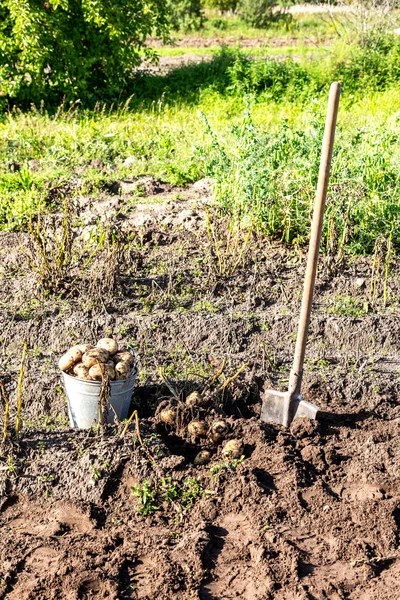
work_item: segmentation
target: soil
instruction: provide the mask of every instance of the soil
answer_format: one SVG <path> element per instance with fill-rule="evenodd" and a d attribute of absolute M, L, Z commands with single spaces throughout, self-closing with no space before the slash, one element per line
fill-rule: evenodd
<path fill-rule="evenodd" d="M 386 600 L 400 593 L 400 501 L 399 386 L 398 267 L 391 265 L 385 306 L 380 286 L 375 293 L 372 261 L 361 257 L 339 261 L 335 252 L 321 258 L 304 375 L 303 396 L 320 407 L 316 422 L 299 418 L 287 429 L 259 421 L 262 394 L 264 387 L 285 388 L 292 358 L 305 261 L 305 249 L 294 249 L 253 235 L 232 275 L 220 275 L 205 221 L 205 210 L 211 203 L 210 181 L 202 181 L 186 189 L 175 189 L 151 178 L 121 182 L 101 198 L 80 198 L 75 207 L 81 225 L 73 230 L 80 241 L 100 223 L 117 223 L 121 231 L 129 234 L 114 263 L 102 252 L 75 285 L 73 275 L 60 282 L 57 292 L 44 295 L 18 244 L 29 244 L 28 233 L 0 233 L 0 273 L 1 377 L 11 404 L 10 424 L 14 426 L 17 382 L 24 338 L 29 348 L 23 383 L 23 426 L 19 441 L 12 434 L 0 449 L 0 597 L 12 600 L 100 599 L 223 600 Z M 107 427 L 104 432 L 70 430 L 57 362 L 60 354 L 77 341 L 93 342 L 106 335 L 136 349 L 140 375 L 131 407 L 139 410 L 141 446 L 133 423 L 122 437 L 122 425 Z M 222 445 L 187 436 L 186 423 L 199 416 L 209 422 L 218 417 L 230 424 L 227 439 L 243 440 L 243 458 L 231 460 L 222 457 Z M 224 222 L 211 217 L 226 265 L 232 264 L 233 243 L 227 253 Z M 198 409 L 188 409 L 183 400 L 193 389 L 201 391 L 208 404 Z M 160 421 L 159 408 L 171 404 L 179 414 L 176 427 Z M 213 455 L 209 464 L 195 467 L 193 460 L 199 449 L 209 449 Z M 138 495 L 147 502 L 143 511 Z M 107 279 L 115 286 L 101 286 Z"/>

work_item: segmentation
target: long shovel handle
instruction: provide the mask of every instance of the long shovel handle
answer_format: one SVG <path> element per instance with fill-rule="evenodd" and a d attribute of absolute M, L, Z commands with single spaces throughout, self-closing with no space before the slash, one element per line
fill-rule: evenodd
<path fill-rule="evenodd" d="M 339 83 L 334 82 L 331 86 L 329 95 L 327 113 L 322 148 L 320 167 L 311 230 L 310 242 L 305 276 L 304 287 L 293 365 L 290 376 L 289 389 L 290 394 L 299 394 L 300 390 L 308 330 L 312 305 L 323 222 L 324 213 L 335 132 L 339 101 L 341 88 Z"/>

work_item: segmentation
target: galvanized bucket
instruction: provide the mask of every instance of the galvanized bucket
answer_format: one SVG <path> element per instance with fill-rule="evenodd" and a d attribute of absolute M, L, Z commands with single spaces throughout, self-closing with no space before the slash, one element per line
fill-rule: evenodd
<path fill-rule="evenodd" d="M 99 413 L 99 408 L 98 406 L 101 386 L 101 382 L 82 380 L 62 372 L 65 393 L 67 400 L 70 425 L 75 428 L 87 429 L 98 423 Z M 119 381 L 114 381 L 110 382 L 111 391 L 108 409 L 108 422 L 112 424 L 114 421 L 115 413 L 119 420 L 127 419 L 133 390 L 138 370 L 136 364 L 126 379 Z"/>

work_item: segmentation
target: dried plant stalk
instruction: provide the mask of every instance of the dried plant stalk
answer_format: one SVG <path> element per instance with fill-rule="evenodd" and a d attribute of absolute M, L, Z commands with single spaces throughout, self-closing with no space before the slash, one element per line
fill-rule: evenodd
<path fill-rule="evenodd" d="M 18 440 L 22 424 L 22 414 L 23 396 L 23 392 L 22 387 L 24 374 L 25 362 L 27 351 L 27 342 L 25 339 L 24 342 L 19 375 L 17 391 L 17 410 L 15 428 L 16 437 Z"/>
<path fill-rule="evenodd" d="M 0 379 L 0 392 L 4 405 L 3 428 L 3 441 L 7 441 L 6 440 L 8 436 L 9 418 L 9 401 L 5 391 L 5 389 L 2 381 Z"/>

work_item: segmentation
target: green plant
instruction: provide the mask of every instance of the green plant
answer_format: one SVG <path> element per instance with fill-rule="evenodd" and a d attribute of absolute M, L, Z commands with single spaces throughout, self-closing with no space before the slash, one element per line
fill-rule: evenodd
<path fill-rule="evenodd" d="M 177 481 L 174 481 L 170 476 L 162 479 L 161 484 L 160 494 L 161 498 L 164 502 L 175 502 L 180 496 L 180 490 Z"/>
<path fill-rule="evenodd" d="M 141 61 L 141 54 L 153 59 L 155 53 L 146 44 L 146 37 L 153 33 L 164 39 L 168 38 L 168 19 L 166 3 L 160 0 L 115 0 L 111 3 L 98 2 L 94 0 L 83 2 L 76 0 L 54 0 L 50 3 L 39 0 L 3 0 L 0 6 L 0 78 L 3 98 L 11 98 L 23 103 L 38 102 L 44 98 L 49 102 L 57 102 L 63 97 L 68 100 L 77 98 L 95 100 L 101 95 L 106 95 L 111 99 L 116 98 L 132 79 L 132 71 Z"/>
<path fill-rule="evenodd" d="M 180 504 L 184 510 L 189 510 L 197 499 L 202 497 L 203 493 L 203 489 L 199 479 L 191 478 L 185 478 L 182 485 L 181 490 Z"/>
<path fill-rule="evenodd" d="M 238 15 L 248 24 L 254 27 L 263 28 L 268 27 L 273 22 L 283 17 L 287 18 L 291 16 L 284 11 L 279 9 L 280 3 L 276 0 L 239 0 L 237 9 L 238 11 Z"/>
<path fill-rule="evenodd" d="M 239 459 L 234 459 L 230 461 L 212 465 L 210 469 L 210 476 L 219 476 L 223 471 L 234 472 L 238 466 L 242 463 L 245 457 L 243 454 Z"/>
<path fill-rule="evenodd" d="M 327 312 L 341 316 L 363 317 L 367 314 L 368 310 L 368 305 L 362 302 L 356 298 L 349 296 L 344 297 L 340 296 L 337 296 L 328 308 Z"/>
<path fill-rule="evenodd" d="M 284 121 L 279 132 L 271 134 L 256 126 L 247 108 L 241 124 L 234 126 L 227 141 L 213 131 L 205 119 L 206 130 L 211 140 L 211 149 L 206 153 L 199 152 L 206 173 L 214 179 L 215 200 L 234 223 L 247 225 L 251 223 L 266 234 L 276 237 L 288 244 L 303 244 L 309 236 L 311 211 L 317 183 L 324 121 L 319 116 L 311 115 L 308 131 L 293 129 Z M 372 131 L 364 127 L 346 137 L 339 129 L 335 144 L 332 173 L 322 239 L 323 251 L 331 246 L 333 219 L 337 236 L 340 240 L 340 253 L 345 250 L 357 254 L 370 253 L 379 234 L 387 237 L 392 233 L 393 247 L 400 243 L 398 228 L 400 224 L 400 185 L 391 149 L 399 135 L 380 127 Z"/>
<path fill-rule="evenodd" d="M 186 478 L 181 483 L 169 476 L 162 479 L 160 484 L 152 486 L 148 480 L 146 480 L 137 486 L 131 488 L 133 495 L 139 499 L 139 511 L 144 516 L 150 515 L 161 508 L 162 503 L 174 505 L 177 510 L 184 511 L 189 510 L 192 506 L 196 499 L 201 497 L 203 493 L 203 489 L 199 480 L 192 478 Z"/>
<path fill-rule="evenodd" d="M 206 6 L 211 8 L 215 8 L 223 12 L 231 11 L 235 11 L 237 7 L 238 3 L 238 0 L 205 0 L 205 4 Z"/>
<path fill-rule="evenodd" d="M 203 17 L 201 0 L 168 0 L 168 7 L 169 21 L 173 29 L 186 31 L 197 30 L 202 26 L 203 21 Z"/>
<path fill-rule="evenodd" d="M 133 495 L 138 498 L 139 505 L 139 509 L 140 513 L 144 516 L 148 516 L 154 514 L 154 512 L 160 509 L 159 505 L 157 503 L 157 493 L 155 489 L 153 489 L 149 481 L 146 480 L 137 486 L 132 486 L 131 489 Z"/>

